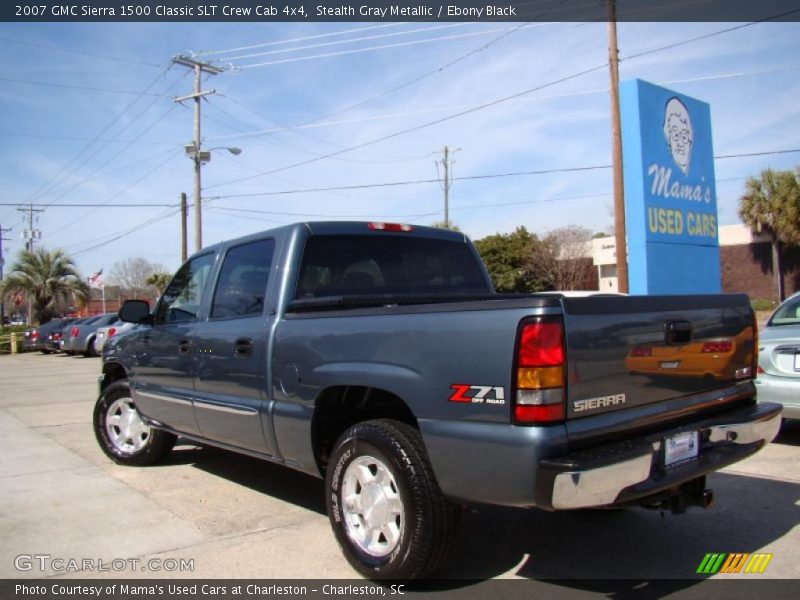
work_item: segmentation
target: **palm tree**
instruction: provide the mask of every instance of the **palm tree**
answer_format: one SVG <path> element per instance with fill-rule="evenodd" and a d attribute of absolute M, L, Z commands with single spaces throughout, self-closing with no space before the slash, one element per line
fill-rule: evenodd
<path fill-rule="evenodd" d="M 785 298 L 781 252 L 781 246 L 800 244 L 800 186 L 792 171 L 775 171 L 768 169 L 761 172 L 760 178 L 750 177 L 745 184 L 745 193 L 740 199 L 739 216 L 751 229 L 754 233 L 765 233 L 770 236 L 772 248 L 772 263 L 776 289 L 779 302 Z"/>
<path fill-rule="evenodd" d="M 89 296 L 89 286 L 81 278 L 71 258 L 61 250 L 49 251 L 44 248 L 38 248 L 32 251 L 21 251 L 15 263 L 10 268 L 10 272 L 0 284 L 0 294 L 4 296 L 20 293 L 24 294 L 31 300 L 34 314 L 40 323 L 47 322 L 58 314 L 60 308 L 72 302 L 81 305 L 85 303 Z"/>
<path fill-rule="evenodd" d="M 162 295 L 164 290 L 170 282 L 172 278 L 172 274 L 164 272 L 156 272 L 148 276 L 145 283 L 156 288 L 160 297 Z"/>

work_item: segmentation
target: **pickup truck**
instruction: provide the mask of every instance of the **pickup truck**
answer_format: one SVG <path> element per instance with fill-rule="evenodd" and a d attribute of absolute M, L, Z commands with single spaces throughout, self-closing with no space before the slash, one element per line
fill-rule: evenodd
<path fill-rule="evenodd" d="M 152 311 L 145 301 L 125 302 L 118 316 L 139 326 L 109 342 L 104 349 L 100 393 L 94 412 L 94 430 L 101 448 L 116 463 L 148 466 L 165 457 L 179 437 L 272 461 L 324 479 L 327 509 L 332 529 L 348 561 L 365 577 L 409 580 L 428 576 L 443 563 L 452 544 L 460 507 L 474 503 L 561 510 L 634 505 L 683 512 L 687 506 L 709 506 L 713 499 L 704 476 L 753 454 L 774 438 L 780 426 L 781 406 L 755 402 L 756 324 L 746 295 L 570 297 L 566 294 L 498 295 L 471 241 L 455 232 L 399 224 L 330 222 L 295 224 L 208 247 L 195 254 L 180 268 Z"/>

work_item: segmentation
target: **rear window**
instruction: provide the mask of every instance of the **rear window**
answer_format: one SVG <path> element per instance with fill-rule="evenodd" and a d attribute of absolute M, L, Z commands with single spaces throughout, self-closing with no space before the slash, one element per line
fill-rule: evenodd
<path fill-rule="evenodd" d="M 477 295 L 491 292 L 477 259 L 465 242 L 404 237 L 397 235 L 375 236 L 348 236 L 317 236 L 309 239 L 304 251 L 295 298 L 299 300 L 350 295 L 393 294 Z"/>

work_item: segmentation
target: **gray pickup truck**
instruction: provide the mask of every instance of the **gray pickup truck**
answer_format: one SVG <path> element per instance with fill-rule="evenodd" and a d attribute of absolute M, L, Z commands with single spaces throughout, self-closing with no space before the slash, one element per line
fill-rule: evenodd
<path fill-rule="evenodd" d="M 745 295 L 633 297 L 599 295 L 575 298 L 565 294 L 497 295 L 470 240 L 458 233 L 407 225 L 339 222 L 291 225 L 202 249 L 181 267 L 153 310 L 143 301 L 128 301 L 119 312 L 123 320 L 141 324 L 106 345 L 93 424 L 98 442 L 110 459 L 127 465 L 149 465 L 165 457 L 179 437 L 273 461 L 324 479 L 330 523 L 347 559 L 360 573 L 372 578 L 413 579 L 429 575 L 444 561 L 453 540 L 459 505 L 478 503 L 557 510 L 636 505 L 683 512 L 687 506 L 708 506 L 713 500 L 704 475 L 754 454 L 778 434 L 781 406 L 756 402 L 754 380 L 757 359 L 754 314 Z"/>

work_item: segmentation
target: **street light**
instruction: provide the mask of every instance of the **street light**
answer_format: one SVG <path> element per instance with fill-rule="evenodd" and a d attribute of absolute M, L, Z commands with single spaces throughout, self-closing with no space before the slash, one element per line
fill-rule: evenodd
<path fill-rule="evenodd" d="M 201 166 L 211 160 L 211 151 L 223 149 L 235 156 L 241 154 L 242 150 L 237 147 L 216 147 L 205 150 L 201 149 L 193 142 L 184 146 L 186 156 L 194 162 L 194 193 L 195 215 L 195 250 L 199 251 L 202 247 L 201 181 Z"/>

